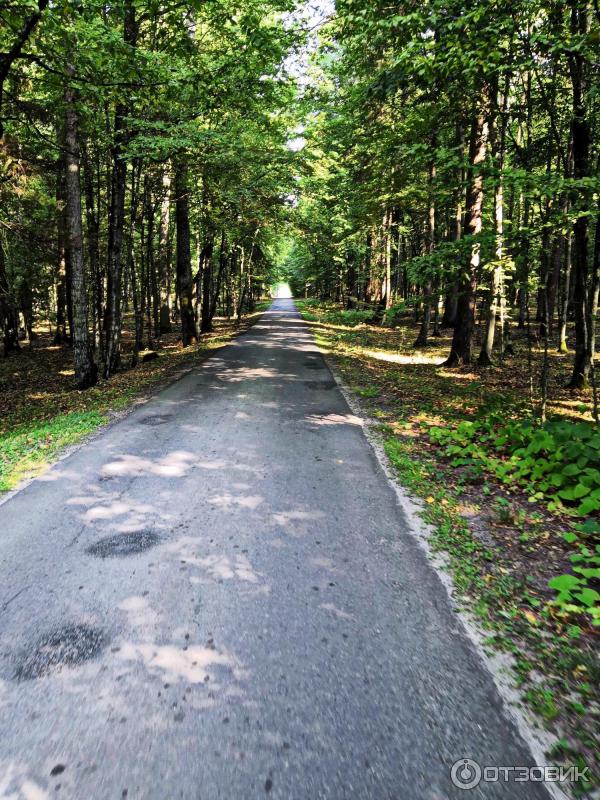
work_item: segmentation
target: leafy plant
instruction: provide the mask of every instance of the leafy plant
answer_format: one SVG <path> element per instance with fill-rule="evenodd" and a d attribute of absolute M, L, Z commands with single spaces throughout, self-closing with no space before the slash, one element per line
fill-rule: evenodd
<path fill-rule="evenodd" d="M 383 318 L 383 324 L 387 327 L 394 327 L 400 323 L 402 315 L 406 312 L 406 303 L 400 302 L 393 305 L 385 311 Z"/>
<path fill-rule="evenodd" d="M 328 316 L 329 321 L 334 324 L 338 324 L 352 327 L 375 321 L 377 314 L 371 310 L 351 309 L 349 310 L 344 310 L 331 313 Z"/>
<path fill-rule="evenodd" d="M 556 591 L 557 595 L 553 603 L 564 611 L 572 613 L 579 613 L 583 612 L 590 615 L 594 626 L 600 626 L 600 593 L 597 589 L 600 585 L 600 544 L 593 545 L 579 539 L 577 533 L 569 531 L 563 535 L 568 544 L 577 544 L 577 551 L 569 557 L 573 567 L 573 574 L 563 574 L 555 577 L 549 581 L 549 586 Z M 585 537 L 597 536 L 600 530 L 600 526 L 593 520 L 589 520 L 585 523 L 576 526 L 577 531 Z"/>
<path fill-rule="evenodd" d="M 566 511 L 574 515 L 585 517 L 600 511 L 600 434 L 591 423 L 552 420 L 543 425 L 536 424 L 530 420 L 518 420 L 506 423 L 500 421 L 498 414 L 471 421 L 463 421 L 453 428 L 432 427 L 429 432 L 430 439 L 444 448 L 447 456 L 451 457 L 453 466 L 462 466 L 477 462 L 505 483 L 517 481 L 528 490 L 532 501 L 546 501 L 550 510 Z"/>

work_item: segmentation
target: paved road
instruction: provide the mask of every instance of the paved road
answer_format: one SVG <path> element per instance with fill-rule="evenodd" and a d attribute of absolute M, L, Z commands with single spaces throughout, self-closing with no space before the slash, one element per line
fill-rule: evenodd
<path fill-rule="evenodd" d="M 504 714 L 491 680 L 462 631 L 440 583 L 407 531 L 407 524 L 363 434 L 290 301 L 279 300 L 250 331 L 0 506 L 0 798 L 72 798 L 76 800 L 223 800 L 346 798 L 417 800 L 547 797 L 538 784 L 488 784 L 468 793 L 453 788 L 449 765 L 464 755 L 495 765 L 530 763 L 530 755 Z"/>

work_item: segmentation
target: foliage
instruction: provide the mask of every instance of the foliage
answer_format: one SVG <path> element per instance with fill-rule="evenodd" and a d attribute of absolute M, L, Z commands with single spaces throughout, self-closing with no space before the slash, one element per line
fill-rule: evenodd
<path fill-rule="evenodd" d="M 383 324 L 390 327 L 393 327 L 399 324 L 406 311 L 407 306 L 406 302 L 398 302 L 386 309 L 383 318 Z"/>
<path fill-rule="evenodd" d="M 474 420 L 464 420 L 453 428 L 432 427 L 429 432 L 431 440 L 443 447 L 446 455 L 452 458 L 452 466 L 480 465 L 508 484 L 516 480 L 529 492 L 533 500 L 544 499 L 551 510 L 569 511 L 582 517 L 600 510 L 600 434 L 592 423 L 550 420 L 541 426 L 530 420 L 517 420 L 506 423 L 500 415 L 485 414 Z"/>
<path fill-rule="evenodd" d="M 356 309 L 351 309 L 349 310 L 343 310 L 335 312 L 330 317 L 333 323 L 350 327 L 353 327 L 373 321 L 375 316 L 376 316 L 373 311 Z"/>

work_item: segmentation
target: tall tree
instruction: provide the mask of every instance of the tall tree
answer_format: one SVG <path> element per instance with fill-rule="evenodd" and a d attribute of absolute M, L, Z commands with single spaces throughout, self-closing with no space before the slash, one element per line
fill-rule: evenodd
<path fill-rule="evenodd" d="M 67 74 L 70 79 L 65 88 L 65 163 L 66 175 L 65 180 L 66 214 L 70 263 L 71 287 L 73 314 L 72 340 L 74 356 L 75 384 L 80 389 L 85 389 L 95 384 L 97 379 L 97 370 L 92 355 L 88 324 L 88 310 L 84 264 L 84 249 L 80 179 L 80 150 L 78 134 L 78 120 L 75 93 L 72 84 L 76 69 L 70 63 L 67 67 Z"/>

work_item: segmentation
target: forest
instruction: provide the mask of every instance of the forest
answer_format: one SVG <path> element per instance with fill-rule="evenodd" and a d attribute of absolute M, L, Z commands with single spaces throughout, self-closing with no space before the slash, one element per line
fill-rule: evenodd
<path fill-rule="evenodd" d="M 318 166 L 306 181 L 298 223 L 305 234 L 287 256 L 297 287 L 344 303 L 347 308 L 384 310 L 389 323 L 411 305 L 421 323 L 414 346 L 424 346 L 445 327 L 454 329 L 447 366 L 476 362 L 484 366 L 512 351 L 513 328 L 524 329 L 546 348 L 572 352 L 569 386 L 577 390 L 593 383 L 594 345 L 599 280 L 597 104 L 598 84 L 598 10 L 583 3 L 516 3 L 503 11 L 493 3 L 429 3 L 405 9 L 376 3 L 339 2 L 332 45 L 323 48 L 313 102 L 321 110 L 308 121 L 309 139 Z"/>
<path fill-rule="evenodd" d="M 288 276 L 296 292 L 334 301 L 392 324 L 411 308 L 420 324 L 414 346 L 423 347 L 445 327 L 454 330 L 446 365 L 487 364 L 512 353 L 515 328 L 545 349 L 571 353 L 570 389 L 594 388 L 594 343 L 600 279 L 597 127 L 598 11 L 585 3 L 520 3 L 504 10 L 493 3 L 428 3 L 420 7 L 338 2 L 333 17 L 320 19 L 321 44 L 313 55 L 309 85 L 300 85 L 285 59 L 311 38 L 289 2 L 256 2 L 239 9 L 225 2 L 139 7 L 133 2 L 109 8 L 85 4 L 8 3 L 5 10 L 1 59 L 2 167 L 2 233 L 0 293 L 3 352 L 6 358 L 34 339 L 41 320 L 52 329 L 54 343 L 72 346 L 76 387 L 86 388 L 121 368 L 123 314 L 132 311 L 135 325 L 129 365 L 177 324 L 184 348 L 210 329 L 215 314 L 240 318 L 264 293 L 274 272 Z M 289 147 L 300 131 L 302 145 Z M 540 379 L 547 384 L 547 358 Z"/>
<path fill-rule="evenodd" d="M 290 183 L 291 155 L 285 146 L 292 88 L 279 71 L 294 34 L 279 19 L 289 3 L 253 2 L 238 10 L 234 3 L 148 4 L 139 9 L 133 1 L 115 6 L 65 2 L 51 6 L 41 3 L 10 3 L 4 8 L 1 58 L 2 104 L 2 260 L 0 264 L 0 311 L 4 356 L 16 355 L 23 341 L 36 341 L 36 325 L 43 321 L 51 327 L 54 343 L 72 346 L 75 386 L 86 389 L 124 366 L 121 342 L 124 313 L 133 312 L 134 332 L 128 366 L 135 365 L 139 353 L 177 325 L 184 348 L 210 329 L 216 313 L 239 318 L 244 310 L 252 308 L 262 288 L 269 232 L 283 215 L 282 195 Z"/>
<path fill-rule="evenodd" d="M 8 0 L 0 5 L 0 491 L 12 488 L 153 385 L 169 379 L 251 326 L 267 306 L 273 285 L 286 282 L 317 342 L 382 430 L 385 450 L 405 486 L 422 498 L 440 550 L 449 553 L 455 581 L 497 643 L 517 658 L 518 679 L 533 711 L 564 734 L 556 754 L 590 759 L 597 750 L 597 633 L 600 622 L 600 436 L 596 343 L 600 280 L 600 12 L 596 0 L 427 0 L 423 2 L 251 0 L 115 0 Z M 549 682 L 531 681 L 542 662 Z"/>

